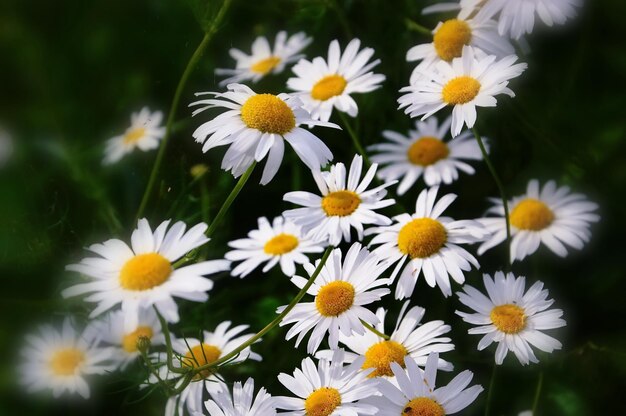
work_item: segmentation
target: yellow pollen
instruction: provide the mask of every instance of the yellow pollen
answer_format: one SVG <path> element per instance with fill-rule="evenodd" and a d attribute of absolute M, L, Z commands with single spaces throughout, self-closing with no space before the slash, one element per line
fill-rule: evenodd
<path fill-rule="evenodd" d="M 409 148 L 407 152 L 408 159 L 412 164 L 422 166 L 428 166 L 433 164 L 442 159 L 445 159 L 449 154 L 449 148 L 444 142 L 434 137 L 425 136 L 414 142 Z"/>
<path fill-rule="evenodd" d="M 365 352 L 365 359 L 362 369 L 374 368 L 375 370 L 368 377 L 394 376 L 390 366 L 393 361 L 404 368 L 404 358 L 407 354 L 406 348 L 398 342 L 385 340 L 373 345 Z"/>
<path fill-rule="evenodd" d="M 157 253 L 149 253 L 137 255 L 126 262 L 122 268 L 119 277 L 120 284 L 125 290 L 140 291 L 147 290 L 160 285 L 167 281 L 172 271 L 172 267 L 169 261 L 164 257 Z"/>
<path fill-rule="evenodd" d="M 317 100 L 324 101 L 329 99 L 335 96 L 342 94 L 347 84 L 346 80 L 343 76 L 339 75 L 330 75 L 326 76 L 320 80 L 313 86 L 311 94 L 313 98 Z"/>
<path fill-rule="evenodd" d="M 514 304 L 505 304 L 494 307 L 490 313 L 490 319 L 497 329 L 507 334 L 516 334 L 522 331 L 526 325 L 526 317 L 524 309 Z"/>
<path fill-rule="evenodd" d="M 456 19 L 450 19 L 441 25 L 434 35 L 434 46 L 437 53 L 440 58 L 445 61 L 449 61 L 462 55 L 463 45 L 469 45 L 472 38 L 472 31 L 468 24 L 464 21 Z"/>
<path fill-rule="evenodd" d="M 350 309 L 353 304 L 355 295 L 355 290 L 353 285 L 344 281 L 334 281 L 327 284 L 320 289 L 315 300 L 316 306 L 321 315 L 328 317 L 337 316 Z"/>
<path fill-rule="evenodd" d="M 419 258 L 426 258 L 438 252 L 447 241 L 447 232 L 445 228 L 439 221 L 428 218 L 415 219 L 403 226 L 398 235 L 398 247 L 401 252 L 407 255 L 412 259 Z"/>
<path fill-rule="evenodd" d="M 83 352 L 74 348 L 70 348 L 56 351 L 52 357 L 49 364 L 53 373 L 58 376 L 66 376 L 75 375 L 77 368 L 85 361 L 85 357 Z"/>
<path fill-rule="evenodd" d="M 445 411 L 441 405 L 435 401 L 429 398 L 425 397 L 418 397 L 408 402 L 405 406 L 400 416 L 445 416 Z"/>
<path fill-rule="evenodd" d="M 271 94 L 259 94 L 249 97 L 241 108 L 241 118 L 245 125 L 249 128 L 258 130 L 264 133 L 270 133 L 283 135 L 291 131 L 296 126 L 296 120 L 293 112 L 289 106 L 280 98 Z"/>
<path fill-rule="evenodd" d="M 336 408 L 341 404 L 341 396 L 337 389 L 328 387 L 322 387 L 312 392 L 307 398 L 304 405 L 306 416 L 330 416 Z"/>
<path fill-rule="evenodd" d="M 481 85 L 476 79 L 468 76 L 461 76 L 451 79 L 443 88 L 442 93 L 443 101 L 449 105 L 465 104 L 473 100 L 479 93 Z"/>
<path fill-rule="evenodd" d="M 323 198 L 321 204 L 323 209 L 327 216 L 341 216 L 341 217 L 350 215 L 357 209 L 361 202 L 360 197 L 355 193 L 351 191 L 336 191 L 328 194 Z"/>
<path fill-rule="evenodd" d="M 264 248 L 264 252 L 271 255 L 282 255 L 290 252 L 294 250 L 299 244 L 298 238 L 293 235 L 289 234 L 282 233 L 277 235 L 271 239 L 265 244 Z"/>
<path fill-rule="evenodd" d="M 512 225 L 521 230 L 527 230 L 538 231 L 546 228 L 551 225 L 555 218 L 554 214 L 550 208 L 543 202 L 532 198 L 527 198 L 518 203 L 510 213 L 510 221 Z"/>
<path fill-rule="evenodd" d="M 182 360 L 182 364 L 187 367 L 196 368 L 209 364 L 218 360 L 222 352 L 217 346 L 202 343 L 194 347 L 188 352 Z M 194 380 L 204 379 L 208 377 L 213 373 L 208 369 L 202 371 L 195 376 Z"/>
<path fill-rule="evenodd" d="M 153 335 L 153 331 L 151 327 L 145 326 L 141 326 L 134 331 L 125 335 L 122 341 L 122 346 L 125 351 L 131 353 L 137 351 L 137 343 L 140 338 L 144 338 L 151 339 Z"/>
<path fill-rule="evenodd" d="M 141 127 L 130 130 L 124 135 L 123 142 L 126 144 L 133 144 L 137 142 L 139 140 L 145 135 L 146 129 L 142 127 Z"/>
<path fill-rule="evenodd" d="M 250 68 L 251 71 L 260 74 L 264 75 L 268 73 L 274 69 L 281 61 L 281 59 L 274 56 L 272 56 L 261 60 L 253 64 Z"/>

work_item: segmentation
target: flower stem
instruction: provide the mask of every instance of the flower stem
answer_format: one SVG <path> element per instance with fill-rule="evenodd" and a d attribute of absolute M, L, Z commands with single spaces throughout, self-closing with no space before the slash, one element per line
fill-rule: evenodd
<path fill-rule="evenodd" d="M 537 415 L 537 411 L 539 400 L 540 398 L 543 385 L 544 374 L 543 371 L 540 371 L 534 398 L 532 409 L 532 415 L 535 416 Z"/>
<path fill-rule="evenodd" d="M 487 393 L 486 403 L 484 416 L 489 416 L 491 411 L 491 399 L 492 397 L 495 384 L 495 380 L 497 375 L 497 371 L 498 365 L 494 363 L 490 381 Z"/>
<path fill-rule="evenodd" d="M 155 305 L 154 309 L 159 320 L 162 330 L 164 336 L 166 349 L 167 359 L 167 364 L 168 370 L 174 373 L 181 374 L 188 372 L 184 369 L 175 367 L 173 364 L 173 351 L 171 341 L 171 336 L 169 330 L 168 324 L 162 316 Z"/>
<path fill-rule="evenodd" d="M 369 324 L 362 320 L 360 320 L 360 321 L 364 327 L 376 335 L 386 340 L 389 340 L 390 338 L 391 337 L 379 331 Z"/>
<path fill-rule="evenodd" d="M 160 376 L 158 372 L 154 367 L 147 354 L 147 351 L 143 350 L 139 350 L 140 355 L 144 362 L 150 373 L 154 375 L 160 387 L 164 390 L 167 395 L 171 395 L 172 389 Z"/>
<path fill-rule="evenodd" d="M 407 28 L 408 29 L 428 36 L 432 36 L 432 31 L 427 28 L 408 18 L 405 18 L 405 24 Z"/>
<path fill-rule="evenodd" d="M 348 119 L 344 113 L 339 111 L 338 113 L 341 119 L 343 124 L 352 140 L 354 146 L 357 151 L 363 158 L 367 165 L 367 166 L 371 166 L 372 164 L 367 155 L 356 133 L 352 127 Z"/>

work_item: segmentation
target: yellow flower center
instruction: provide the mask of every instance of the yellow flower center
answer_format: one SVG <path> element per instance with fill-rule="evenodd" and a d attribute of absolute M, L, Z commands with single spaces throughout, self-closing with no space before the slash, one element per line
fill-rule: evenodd
<path fill-rule="evenodd" d="M 337 316 L 350 309 L 353 304 L 355 295 L 355 290 L 353 285 L 344 281 L 334 281 L 327 284 L 320 289 L 315 300 L 316 306 L 321 315 L 328 317 Z"/>
<path fill-rule="evenodd" d="M 145 326 L 140 326 L 134 331 L 125 335 L 122 341 L 122 346 L 125 351 L 129 353 L 137 352 L 137 343 L 140 338 L 144 338 L 151 339 L 153 335 L 153 331 L 151 327 Z"/>
<path fill-rule="evenodd" d="M 299 242 L 298 238 L 296 236 L 289 234 L 282 233 L 277 235 L 271 239 L 265 244 L 264 248 L 264 252 L 271 255 L 282 255 L 288 253 L 292 251 L 298 246 Z"/>
<path fill-rule="evenodd" d="M 408 402 L 405 406 L 400 415 L 401 416 L 445 416 L 445 411 L 441 405 L 435 401 L 429 398 L 425 397 L 418 397 Z"/>
<path fill-rule="evenodd" d="M 274 69 L 282 60 L 278 57 L 272 56 L 261 60 L 253 64 L 250 68 L 251 71 L 260 74 L 264 75 L 268 73 Z"/>
<path fill-rule="evenodd" d="M 481 85 L 476 79 L 468 76 L 461 76 L 452 79 L 444 86 L 442 91 L 443 101 L 449 105 L 465 104 L 473 100 L 479 93 Z"/>
<path fill-rule="evenodd" d="M 182 360 L 182 364 L 187 367 L 196 368 L 209 364 L 218 360 L 222 352 L 217 346 L 202 343 L 190 349 Z M 202 371 L 195 376 L 194 380 L 204 379 L 208 377 L 213 373 L 208 369 Z"/>
<path fill-rule="evenodd" d="M 442 159 L 445 159 L 449 154 L 449 148 L 444 142 L 434 137 L 425 136 L 419 139 L 410 146 L 407 152 L 408 159 L 412 164 L 422 166 L 428 166 L 433 164 Z"/>
<path fill-rule="evenodd" d="M 341 216 L 341 217 L 350 215 L 357 209 L 361 202 L 360 197 L 355 193 L 351 191 L 336 191 L 328 194 L 323 198 L 321 204 L 323 209 L 327 216 Z"/>
<path fill-rule="evenodd" d="M 249 97 L 241 108 L 241 118 L 245 125 L 249 128 L 258 130 L 264 133 L 270 133 L 282 135 L 291 131 L 295 126 L 296 120 L 293 112 L 289 106 L 280 98 L 272 94 L 259 94 Z"/>
<path fill-rule="evenodd" d="M 464 21 L 456 19 L 450 19 L 445 22 L 439 27 L 434 35 L 434 46 L 437 53 L 440 58 L 445 61 L 449 61 L 462 55 L 463 45 L 469 45 L 472 38 L 472 31 L 468 24 Z"/>
<path fill-rule="evenodd" d="M 546 228 L 551 225 L 555 218 L 554 214 L 550 208 L 543 202 L 532 198 L 527 198 L 518 203 L 514 208 L 510 214 L 510 221 L 512 225 L 521 230 L 527 230 L 538 231 Z"/>
<path fill-rule="evenodd" d="M 312 392 L 307 398 L 304 405 L 306 414 L 306 416 L 329 416 L 341 403 L 341 395 L 337 389 L 328 387 L 322 387 Z"/>
<path fill-rule="evenodd" d="M 167 281 L 172 271 L 172 267 L 168 259 L 157 253 L 139 254 L 127 261 L 122 268 L 119 277 L 120 284 L 125 290 L 140 291 L 148 290 L 160 285 Z"/>
<path fill-rule="evenodd" d="M 83 352 L 74 348 L 68 348 L 66 349 L 60 350 L 54 353 L 49 364 L 54 375 L 61 376 L 67 376 L 74 375 L 77 369 L 84 361 L 85 357 Z"/>
<path fill-rule="evenodd" d="M 404 358 L 408 353 L 405 347 L 401 344 L 394 341 L 386 340 L 372 345 L 365 353 L 365 359 L 362 369 L 374 368 L 375 370 L 368 377 L 394 376 L 390 366 L 393 361 L 404 368 Z"/>
<path fill-rule="evenodd" d="M 317 100 L 324 101 L 335 96 L 342 94 L 347 84 L 346 80 L 343 76 L 339 75 L 330 75 L 326 76 L 317 82 L 313 87 L 311 93 L 312 97 Z"/>
<path fill-rule="evenodd" d="M 398 235 L 398 247 L 400 251 L 413 259 L 418 258 L 426 258 L 438 252 L 447 241 L 447 232 L 445 228 L 439 221 L 428 218 L 415 219 L 403 226 Z"/>
<path fill-rule="evenodd" d="M 141 127 L 130 130 L 124 135 L 123 142 L 126 144 L 133 144 L 140 140 L 145 135 L 146 129 L 142 127 Z"/>
<path fill-rule="evenodd" d="M 512 304 L 506 304 L 494 307 L 490 313 L 490 319 L 497 329 L 507 334 L 516 334 L 522 331 L 526 325 L 526 316 L 523 308 Z"/>

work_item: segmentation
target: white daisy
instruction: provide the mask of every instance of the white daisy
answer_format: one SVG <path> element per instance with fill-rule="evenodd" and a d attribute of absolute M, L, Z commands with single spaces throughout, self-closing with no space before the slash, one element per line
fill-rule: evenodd
<path fill-rule="evenodd" d="M 307 293 L 315 297 L 314 302 L 299 302 L 281 322 L 281 326 L 295 324 L 286 334 L 287 341 L 297 335 L 296 345 L 297 347 L 309 331 L 313 330 L 308 342 L 307 350 L 311 355 L 317 350 L 326 333 L 329 332 L 329 344 L 331 349 L 337 349 L 340 332 L 347 336 L 354 333 L 363 335 L 365 331 L 361 321 L 374 326 L 380 322 L 375 314 L 363 307 L 378 300 L 390 292 L 388 288 L 378 288 L 389 283 L 387 279 L 380 278 L 381 274 L 387 269 L 388 265 L 379 261 L 378 257 L 364 248 L 357 242 L 350 247 L 342 263 L 342 253 L 340 249 L 334 249 Z M 301 289 L 308 280 L 296 275 L 290 280 Z M 317 260 L 315 264 L 308 263 L 303 266 L 310 277 L 321 260 Z M 279 314 L 286 306 L 278 308 Z"/>
<path fill-rule="evenodd" d="M 590 237 L 590 223 L 599 221 L 600 217 L 593 212 L 598 209 L 598 205 L 587 200 L 584 195 L 571 192 L 569 187 L 558 187 L 554 181 L 548 181 L 541 190 L 538 180 L 531 180 L 528 184 L 526 194 L 514 198 L 508 202 L 512 238 L 510 255 L 513 260 L 522 260 L 527 256 L 533 254 L 542 243 L 558 256 L 563 257 L 567 255 L 566 245 L 581 250 Z M 478 254 L 482 255 L 487 250 L 497 245 L 506 239 L 506 222 L 504 218 L 504 208 L 501 199 L 491 198 L 493 205 L 487 212 L 496 216 L 478 219 L 491 233 L 491 237 L 484 242 L 478 249 Z"/>
<path fill-rule="evenodd" d="M 465 123 L 470 129 L 474 126 L 477 116 L 475 107 L 495 107 L 497 102 L 495 95 L 506 94 L 513 97 L 514 93 L 507 86 L 509 80 L 518 76 L 526 69 L 527 65 L 523 63 L 514 64 L 518 59 L 516 55 L 511 55 L 497 61 L 495 56 L 488 56 L 481 52 L 476 51 L 470 46 L 464 46 L 462 57 L 453 59 L 451 63 L 440 61 L 436 63 L 434 67 L 422 73 L 423 77 L 419 78 L 414 84 L 401 89 L 405 94 L 398 99 L 401 108 L 412 117 L 421 116 L 425 119 L 447 106 L 453 106 L 451 130 L 453 137 L 458 136 Z"/>
<path fill-rule="evenodd" d="M 113 137 L 106 142 L 104 164 L 111 164 L 119 161 L 122 157 L 138 148 L 143 151 L 146 151 L 158 148 L 160 140 L 165 136 L 165 128 L 161 124 L 163 117 L 163 113 L 159 111 L 151 113 L 148 107 L 143 107 L 139 113 L 132 113 L 131 118 L 131 124 L 123 135 Z"/>
<path fill-rule="evenodd" d="M 234 249 L 225 254 L 225 259 L 236 262 L 241 261 L 230 273 L 234 276 L 245 277 L 262 263 L 268 262 L 261 270 L 265 273 L 279 263 L 283 273 L 288 276 L 292 276 L 295 272 L 295 264 L 309 263 L 308 253 L 319 253 L 324 251 L 325 244 L 314 240 L 302 233 L 300 227 L 281 217 L 275 217 L 271 225 L 266 217 L 260 217 L 258 221 L 258 229 L 252 231 L 248 234 L 248 238 L 231 241 L 227 244 Z"/>
<path fill-rule="evenodd" d="M 232 397 L 227 388 L 210 393 L 212 400 L 205 401 L 205 406 L 210 416 L 276 416 L 276 400 L 262 386 L 259 390 L 256 396 L 254 396 L 254 380 L 250 377 L 242 387 L 242 382 L 235 382 L 233 388 Z"/>
<path fill-rule="evenodd" d="M 371 92 L 379 88 L 385 79 L 384 75 L 374 73 L 370 70 L 379 64 L 381 60 L 375 60 L 368 63 L 374 53 L 373 48 L 365 48 L 359 52 L 360 44 L 360 39 L 353 39 L 347 46 L 342 55 L 338 40 L 333 40 L 329 46 L 327 60 L 319 56 L 310 61 L 301 59 L 292 69 L 296 77 L 288 79 L 287 85 L 290 89 L 300 92 L 299 96 L 304 103 L 304 108 L 311 113 L 313 119 L 317 120 L 328 121 L 334 108 L 355 118 L 358 112 L 358 106 L 350 94 Z"/>
<path fill-rule="evenodd" d="M 376 144 L 368 149 L 381 152 L 370 157 L 371 161 L 384 165 L 378 172 L 378 177 L 385 181 L 401 180 L 397 191 L 399 195 L 403 195 L 422 175 L 427 186 L 450 184 L 458 179 L 459 170 L 471 175 L 475 172 L 474 168 L 462 160 L 482 160 L 482 155 L 478 145 L 469 131 L 465 131 L 452 140 L 445 142 L 452 120 L 450 116 L 439 126 L 438 121 L 434 116 L 425 121 L 416 121 L 414 130 L 410 130 L 407 137 L 389 130 L 383 132 L 383 136 L 391 142 Z"/>
<path fill-rule="evenodd" d="M 55 398 L 66 392 L 73 394 L 77 393 L 85 399 L 90 397 L 90 390 L 85 377 L 95 374 L 102 375 L 114 369 L 111 361 L 114 357 L 114 350 L 110 348 L 103 348 L 99 346 L 98 333 L 88 326 L 82 333 L 78 333 L 71 318 L 66 318 L 60 331 L 49 325 L 40 326 L 37 334 L 33 334 L 26 337 L 26 345 L 21 352 L 23 361 L 19 367 L 20 383 L 24 385 L 28 392 L 38 392 L 44 390 L 50 390 Z"/>
<path fill-rule="evenodd" d="M 205 152 L 217 146 L 230 145 L 222 161 L 221 169 L 232 172 L 234 177 L 239 177 L 256 161 L 261 161 L 267 156 L 267 160 L 260 184 L 266 184 L 274 177 L 280 166 L 284 152 L 284 141 L 288 142 L 302 161 L 311 169 L 319 169 L 332 159 L 333 155 L 326 145 L 316 136 L 299 126 L 304 123 L 310 127 L 315 125 L 338 128 L 336 124 L 312 120 L 308 112 L 302 108 L 302 103 L 299 98 L 288 94 L 258 94 L 245 85 L 237 84 L 228 84 L 229 91 L 224 93 L 205 92 L 196 95 L 212 95 L 216 97 L 192 102 L 189 106 L 202 106 L 192 112 L 194 116 L 208 109 L 217 107 L 229 109 L 210 121 L 203 124 L 194 131 L 193 136 L 198 143 L 203 143 L 202 151 Z"/>
<path fill-rule="evenodd" d="M 282 396 L 276 397 L 278 409 L 288 410 L 282 414 L 292 416 L 342 416 L 375 415 L 377 410 L 375 406 L 363 402 L 363 400 L 377 394 L 377 380 L 367 378 L 369 371 L 362 371 L 363 358 L 355 360 L 352 364 L 344 367 L 343 350 L 335 350 L 331 360 L 319 359 L 317 369 L 312 359 L 308 357 L 302 361 L 301 369 L 296 368 L 292 376 L 281 372 L 278 377 L 279 381 L 297 397 L 290 397 Z"/>
<path fill-rule="evenodd" d="M 397 386 L 388 380 L 380 380 L 379 391 L 383 394 L 375 398 L 380 410 L 376 415 L 385 416 L 396 416 L 400 415 L 413 416 L 443 416 L 457 413 L 469 406 L 484 389 L 479 384 L 466 388 L 471 383 L 473 376 L 472 371 L 466 370 L 457 375 L 448 385 L 436 388 L 438 353 L 431 353 L 427 360 L 425 370 L 420 369 L 415 361 L 411 357 L 405 360 L 406 370 L 396 363 L 391 364 L 397 382 Z"/>
<path fill-rule="evenodd" d="M 409 261 L 404 267 L 397 285 L 395 295 L 398 300 L 412 295 L 418 277 L 422 272 L 428 285 L 432 287 L 438 286 L 446 297 L 452 294 L 449 276 L 461 285 L 465 280 L 463 272 L 471 270 L 471 266 L 479 267 L 476 258 L 458 244 L 476 243 L 487 237 L 487 232 L 478 222 L 470 220 L 455 221 L 451 218 L 440 216 L 457 197 L 453 194 L 444 195 L 436 202 L 438 187 L 422 190 L 416 202 L 416 211 L 413 215 L 403 214 L 394 217 L 395 222 L 392 226 L 368 229 L 368 234 L 378 234 L 371 240 L 370 245 L 381 245 L 373 252 L 390 264 L 397 263 L 391 278 L 393 281 L 408 257 Z"/>
<path fill-rule="evenodd" d="M 204 234 L 208 226 L 202 222 L 185 232 L 186 226 L 183 222 L 177 222 L 168 231 L 169 221 L 162 222 L 153 233 L 146 219 L 141 219 L 131 237 L 131 246 L 118 239 L 111 239 L 101 244 L 93 244 L 87 249 L 99 256 L 85 258 L 80 263 L 68 266 L 67 269 L 81 273 L 91 280 L 87 283 L 78 284 L 63 291 L 63 296 L 68 297 L 91 293 L 85 301 L 98 303 L 97 307 L 91 312 L 90 317 L 94 317 L 120 303 L 125 319 L 125 330 L 131 331 L 138 327 L 139 311 L 154 305 L 168 322 L 177 322 L 179 318 L 175 297 L 198 302 L 205 302 L 209 296 L 205 293 L 213 287 L 213 282 L 204 276 L 229 269 L 229 262 L 224 260 L 206 261 L 183 267 L 174 268 L 173 264 L 192 250 L 210 241 Z"/>
<path fill-rule="evenodd" d="M 561 318 L 563 311 L 559 309 L 548 309 L 555 301 L 548 298 L 548 290 L 543 290 L 543 282 L 536 282 L 525 293 L 525 277 L 517 278 L 511 273 L 496 272 L 493 280 L 486 273 L 483 278 L 488 297 L 470 285 L 463 286 L 464 292 L 457 292 L 460 301 L 477 313 L 456 312 L 464 321 L 478 326 L 469 330 L 468 334 L 484 334 L 478 345 L 478 350 L 483 350 L 494 342 L 498 344 L 495 355 L 495 362 L 501 365 L 509 350 L 513 352 L 522 365 L 539 362 L 532 351 L 531 345 L 543 351 L 550 353 L 561 348 L 561 342 L 543 333 L 543 330 L 559 328 L 565 326 L 566 322 Z"/>
<path fill-rule="evenodd" d="M 219 83 L 220 86 L 224 86 L 230 83 L 239 83 L 243 81 L 250 80 L 256 83 L 262 78 L 270 73 L 275 74 L 281 73 L 284 69 L 286 65 L 293 63 L 305 56 L 299 53 L 311 43 L 312 38 L 306 36 L 305 32 L 300 32 L 288 37 L 287 32 L 281 30 L 276 36 L 273 49 L 266 37 L 262 36 L 257 37 L 253 43 L 251 49 L 251 56 L 236 48 L 231 48 L 229 52 L 230 56 L 236 60 L 236 69 L 216 69 L 216 75 L 228 75 L 229 77 Z"/>
<path fill-rule="evenodd" d="M 377 168 L 376 164 L 372 164 L 361 181 L 363 159 L 361 155 L 355 155 L 350 167 L 346 184 L 346 169 L 343 163 L 332 165 L 329 172 L 312 171 L 313 177 L 322 195 L 299 191 L 290 192 L 284 195 L 283 200 L 297 204 L 304 207 L 285 211 L 282 215 L 302 227 L 303 232 L 310 233 L 315 241 L 328 238 L 330 245 L 337 245 L 343 240 L 349 242 L 351 238 L 351 228 L 356 229 L 359 241 L 363 239 L 363 225 L 386 225 L 391 223 L 390 219 L 374 211 L 395 204 L 394 199 L 383 199 L 388 192 L 384 189 L 396 182 L 389 182 L 371 189 L 367 190 L 375 175 Z"/>

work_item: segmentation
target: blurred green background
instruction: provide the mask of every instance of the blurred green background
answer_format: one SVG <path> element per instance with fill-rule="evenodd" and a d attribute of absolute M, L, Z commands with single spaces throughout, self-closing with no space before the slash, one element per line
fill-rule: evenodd
<path fill-rule="evenodd" d="M 90 311 L 79 301 L 63 302 L 58 292 L 70 282 L 63 266 L 81 258 L 83 247 L 116 235 L 127 239 L 156 153 L 134 153 L 113 167 L 101 167 L 104 140 L 125 130 L 131 113 L 146 105 L 167 112 L 183 69 L 203 35 L 202 30 L 222 1 L 166 1 L 2 0 L 0 8 L 0 123 L 13 133 L 15 152 L 0 176 L 0 415 L 20 413 L 31 415 L 107 415 L 162 414 L 165 400 L 158 389 L 149 395 L 135 388 L 145 371 L 138 365 L 127 372 L 95 380 L 91 401 L 25 397 L 16 385 L 15 366 L 24 333 L 69 311 L 84 317 Z M 588 195 L 601 205 L 602 222 L 593 226 L 593 241 L 582 251 L 562 260 L 543 249 L 526 261 L 514 264 L 514 272 L 544 281 L 569 324 L 556 333 L 565 349 L 550 356 L 540 355 L 541 364 L 523 368 L 511 356 L 500 370 L 493 394 L 493 415 L 513 415 L 531 407 L 540 371 L 545 374 L 538 415 L 626 414 L 626 404 L 620 395 L 626 379 L 626 358 L 624 253 L 626 161 L 626 115 L 624 111 L 626 62 L 625 4 L 624 0 L 587 0 L 578 17 L 563 27 L 539 30 L 528 38 L 532 52 L 522 57 L 530 69 L 512 85 L 518 97 L 501 99 L 498 108 L 480 111 L 478 128 L 491 139 L 493 159 L 510 196 L 522 193 L 529 178 L 554 179 Z M 203 155 L 190 133 L 213 114 L 207 112 L 192 120 L 187 106 L 196 91 L 218 91 L 214 68 L 234 66 L 227 49 L 235 46 L 247 52 L 256 35 L 274 36 L 278 30 L 304 31 L 316 39 L 305 51 L 308 57 L 325 56 L 329 41 L 337 37 L 343 46 L 354 36 L 375 50 L 382 63 L 377 69 L 388 77 L 382 89 L 356 98 L 361 112 L 354 124 L 365 144 L 377 143 L 384 128 L 405 132 L 413 122 L 395 108 L 399 88 L 407 84 L 412 67 L 403 60 L 408 48 L 429 39 L 407 27 L 406 17 L 433 28 L 439 16 L 420 16 L 420 10 L 430 2 L 415 0 L 255 0 L 235 0 L 185 90 L 155 197 L 146 212 L 153 225 L 171 217 L 193 223 L 211 219 L 236 181 L 219 168 L 223 147 Z M 182 320 L 173 332 L 194 337 L 200 328 L 211 330 L 222 320 L 248 324 L 256 331 L 273 317 L 276 306 L 289 302 L 296 289 L 277 269 L 267 275 L 257 272 L 242 281 L 222 274 L 207 304 L 180 303 Z M 242 237 L 255 226 L 257 216 L 278 216 L 287 206 L 281 196 L 291 189 L 316 190 L 309 173 L 289 149 L 279 175 L 267 186 L 261 188 L 258 168 L 209 246 L 209 258 L 220 258 L 227 250 L 226 241 Z M 453 314 L 460 305 L 455 297 L 446 300 L 420 278 L 412 302 L 426 307 L 426 320 L 443 319 L 452 326 L 456 351 L 446 354 L 458 370 L 471 369 L 484 387 L 489 384 L 494 350 L 476 352 L 477 336 L 467 336 L 468 326 Z M 275 375 L 292 371 L 306 353 L 284 340 L 285 329 L 277 329 L 255 347 L 265 360 L 228 369 L 224 375 L 229 382 L 253 376 L 274 394 L 286 394 Z M 455 218 L 478 218 L 488 206 L 486 198 L 498 193 L 484 165 L 476 173 L 444 189 L 461 195 L 450 211 Z M 354 151 L 346 133 L 319 129 L 318 133 L 334 152 L 336 161 L 350 162 Z M 286 71 L 252 86 L 256 91 L 280 93 L 290 73 Z M 491 273 L 501 268 L 504 251 L 496 248 L 481 258 L 482 271 Z M 208 164 L 210 173 L 191 187 L 189 169 L 198 162 Z M 486 396 L 485 392 L 463 415 L 483 414 Z M 394 321 L 401 305 L 389 296 L 384 303 Z M 406 206 L 412 205 L 423 183 L 401 198 Z M 479 283 L 480 271 L 468 274 L 468 283 Z"/>

